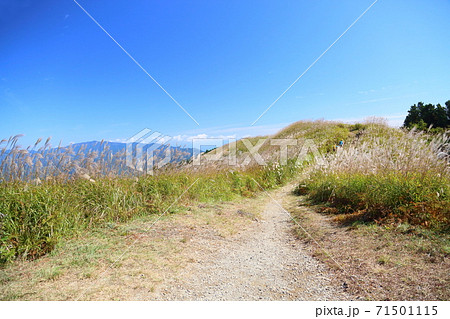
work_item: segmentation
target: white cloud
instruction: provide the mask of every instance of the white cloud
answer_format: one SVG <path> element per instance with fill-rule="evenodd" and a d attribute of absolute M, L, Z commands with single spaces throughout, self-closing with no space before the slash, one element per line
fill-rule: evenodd
<path fill-rule="evenodd" d="M 399 127 L 403 125 L 404 120 L 406 116 L 406 112 L 404 115 L 373 115 L 372 117 L 374 116 L 378 118 L 382 118 L 387 120 L 388 125 L 392 127 Z M 352 118 L 345 118 L 331 119 L 331 121 L 341 122 L 350 124 L 361 123 L 368 119 L 368 118 L 372 116 L 364 116 L 366 117 Z"/>
<path fill-rule="evenodd" d="M 127 139 L 121 138 L 115 138 L 117 139 L 108 140 L 108 142 L 113 142 L 126 143 Z"/>
<path fill-rule="evenodd" d="M 226 140 L 231 139 L 240 139 L 244 137 L 252 136 L 271 135 L 277 133 L 281 129 L 291 123 L 282 123 L 280 124 L 262 125 L 234 127 L 228 126 L 220 127 L 216 127 L 201 129 L 192 130 L 184 133 L 184 134 L 175 135 L 171 141 L 172 142 L 184 143 L 188 143 L 195 139 L 205 139 L 209 138 L 214 139 L 222 139 Z"/>
<path fill-rule="evenodd" d="M 367 94 L 376 92 L 376 90 L 372 89 L 368 90 L 362 91 L 358 91 L 358 94 L 367 95 Z"/>
<path fill-rule="evenodd" d="M 206 134 L 202 133 L 204 134 L 188 135 L 177 135 L 172 138 L 172 141 L 181 142 L 190 142 L 194 140 L 195 139 L 221 139 L 225 140 L 232 139 L 236 139 L 236 134 L 232 135 L 210 135 Z"/>
<path fill-rule="evenodd" d="M 291 123 L 280 123 L 278 124 L 249 126 L 237 127 L 222 129 L 217 130 L 216 133 L 223 134 L 229 133 L 233 133 L 239 136 L 248 135 L 254 136 L 261 135 L 269 135 L 274 134 L 283 128 Z"/>
<path fill-rule="evenodd" d="M 378 102 L 391 100 L 395 98 L 394 97 L 390 97 L 388 98 L 384 98 L 372 99 L 368 100 L 360 101 L 354 104 L 359 104 L 374 103 Z"/>

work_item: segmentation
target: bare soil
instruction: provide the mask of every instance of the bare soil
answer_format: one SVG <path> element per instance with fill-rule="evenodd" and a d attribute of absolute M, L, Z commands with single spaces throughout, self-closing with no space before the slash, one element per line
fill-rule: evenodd
<path fill-rule="evenodd" d="M 178 277 L 166 282 L 160 289 L 158 299 L 163 300 L 347 300 L 351 297 L 338 285 L 332 283 L 329 270 L 311 256 L 304 248 L 302 243 L 293 236 L 293 226 L 290 215 L 282 209 L 271 199 L 266 203 L 259 216 L 254 218 L 248 229 L 224 240 L 218 240 L 210 237 L 200 236 L 193 238 L 190 247 L 184 252 L 193 258 L 193 263 L 184 268 Z M 293 186 L 288 186 L 272 194 L 273 198 L 284 199 L 291 191 Z M 247 213 L 239 209 L 238 213 L 243 215 Z"/>

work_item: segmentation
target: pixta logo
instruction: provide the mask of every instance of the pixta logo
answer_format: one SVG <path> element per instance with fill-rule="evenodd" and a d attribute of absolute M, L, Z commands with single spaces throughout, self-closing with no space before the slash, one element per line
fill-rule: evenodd
<path fill-rule="evenodd" d="M 243 138 L 238 141 L 233 138 L 196 138 L 189 139 L 190 145 L 183 150 L 190 155 L 181 157 L 182 161 L 186 159 L 186 165 L 201 166 L 205 161 L 210 163 L 216 161 L 232 166 L 238 166 L 242 167 L 255 163 L 262 166 L 268 165 L 267 161 L 279 163 L 281 165 L 286 165 L 289 159 L 295 158 L 297 164 L 301 164 L 305 160 L 312 157 L 319 164 L 324 163 L 323 157 L 314 141 L 309 139 L 304 140 L 292 139 L 279 139 L 263 138 L 256 140 Z M 126 141 L 126 166 L 132 169 L 145 174 L 153 175 L 155 169 L 158 169 L 169 163 L 179 161 L 180 157 L 175 156 L 171 153 L 181 149 L 178 147 L 172 147 L 167 143 L 173 139 L 173 137 L 146 128 L 133 136 Z M 264 148 L 271 147 L 271 154 L 265 158 L 262 156 Z M 214 153 L 209 153 L 207 159 L 203 155 L 212 149 L 216 149 Z M 239 153 L 237 150 L 237 142 L 241 143 Z M 226 155 L 224 152 L 224 146 L 226 146 Z"/>
<path fill-rule="evenodd" d="M 159 168 L 167 164 L 171 161 L 171 150 L 168 144 L 172 137 L 164 135 L 159 132 L 145 128 L 138 133 L 131 137 L 126 142 L 126 166 L 135 170 L 148 174 L 153 175 L 154 169 Z"/>

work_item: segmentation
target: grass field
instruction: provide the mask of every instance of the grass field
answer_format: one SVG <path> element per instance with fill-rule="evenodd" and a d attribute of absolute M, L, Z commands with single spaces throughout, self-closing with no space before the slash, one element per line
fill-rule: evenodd
<path fill-rule="evenodd" d="M 398 224 L 403 223 L 420 226 L 442 232 L 448 232 L 450 223 L 450 168 L 448 160 L 448 135 L 431 136 L 413 131 L 408 132 L 377 125 L 369 125 L 360 135 L 335 153 L 329 155 L 325 164 L 312 167 L 308 179 L 303 181 L 298 189 L 299 193 L 308 193 L 311 199 L 318 203 L 325 203 L 329 206 L 327 212 L 336 214 L 338 219 L 349 224 L 357 221 Z"/>
<path fill-rule="evenodd" d="M 435 233 L 449 234 L 450 171 L 447 158 L 438 154 L 448 154 L 448 136 L 444 134 L 436 136 L 390 128 L 382 123 L 374 122 L 353 125 L 322 121 L 310 122 L 300 121 L 289 126 L 271 137 L 298 140 L 300 145 L 289 153 L 290 158 L 284 166 L 277 161 L 279 148 L 265 141 L 260 150 L 268 165 L 260 167 L 251 161 L 249 165 L 232 167 L 216 162 L 207 163 L 202 169 L 177 165 L 169 166 L 152 176 L 132 176 L 123 166 L 123 156 L 108 157 L 107 150 L 100 154 L 81 150 L 79 154 L 75 154 L 69 149 L 51 148 L 48 140 L 39 148 L 40 142 L 25 150 L 17 146 L 18 136 L 2 141 L 0 169 L 0 261 L 3 265 L 17 258 L 35 259 L 52 251 L 62 239 L 112 223 L 123 223 L 137 218 L 164 213 L 171 214 L 179 212 L 191 203 L 231 201 L 241 197 L 251 197 L 261 191 L 260 186 L 266 189 L 275 188 L 297 177 L 307 166 L 308 178 L 299 182 L 298 193 L 306 194 L 316 203 L 324 204 L 322 210 L 334 216 L 336 220 L 345 225 L 374 222 L 380 225 L 405 225 L 427 229 Z M 316 161 L 309 155 L 308 160 L 298 164 L 296 155 L 303 140 L 313 141 L 324 157 L 325 163 Z M 243 141 L 237 141 L 238 158 L 245 158 L 249 153 Z M 334 145 L 341 140 L 346 141 L 344 147 L 334 151 Z M 254 138 L 250 142 L 254 146 L 260 138 Z M 442 245 L 442 249 L 448 254 L 448 246 Z M 219 149 L 206 154 L 214 155 Z"/>
<path fill-rule="evenodd" d="M 234 171 L 226 170 L 187 172 L 166 172 L 156 176 L 143 176 L 138 178 L 116 177 L 102 177 L 90 180 L 81 178 L 64 181 L 46 181 L 36 185 L 20 181 L 4 182 L 0 187 L 0 215 L 2 219 L 1 231 L 0 261 L 4 263 L 17 257 L 33 259 L 50 252 L 62 237 L 69 236 L 86 229 L 103 225 L 109 222 L 122 222 L 135 218 L 152 214 L 175 213 L 191 202 L 229 201 L 241 196 L 246 197 L 252 196 L 261 190 L 258 184 L 267 190 L 283 184 L 292 178 L 300 168 L 293 160 L 286 165 L 270 165 L 263 167 L 255 167 Z"/>

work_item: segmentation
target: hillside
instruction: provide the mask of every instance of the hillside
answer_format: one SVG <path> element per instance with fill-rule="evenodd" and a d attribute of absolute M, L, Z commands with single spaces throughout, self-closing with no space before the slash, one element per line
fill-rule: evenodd
<path fill-rule="evenodd" d="M 0 171 L 3 175 L 0 187 L 1 245 L 0 251 L 3 274 L 0 278 L 2 299 L 58 299 L 91 298 L 160 299 L 181 297 L 178 293 L 167 288 L 167 284 L 183 273 L 175 266 L 178 262 L 188 268 L 189 260 L 197 260 L 188 242 L 202 250 L 211 245 L 223 250 L 223 254 L 232 253 L 234 245 L 226 246 L 219 238 L 246 242 L 250 238 L 265 244 L 274 239 L 264 235 L 277 220 L 292 221 L 278 230 L 285 234 L 277 239 L 279 251 L 283 251 L 294 264 L 297 257 L 309 260 L 311 275 L 301 279 L 293 269 L 285 286 L 272 291 L 270 282 L 261 282 L 262 299 L 325 298 L 399 299 L 448 299 L 450 236 L 449 231 L 450 205 L 449 201 L 450 183 L 448 135 L 436 135 L 390 128 L 378 120 L 359 124 L 347 124 L 323 121 L 294 123 L 273 136 L 244 139 L 175 165 L 168 165 L 151 175 L 114 169 L 106 156 L 100 161 L 89 158 L 78 158 L 75 163 L 63 157 L 65 164 L 56 169 L 41 164 L 58 160 L 58 154 L 48 152 L 52 157 L 51 161 L 25 162 L 26 154 L 19 149 L 4 149 L 10 160 L 0 162 Z M 113 286 L 98 286 L 102 272 L 118 269 L 116 275 L 124 279 L 125 269 L 116 264 L 133 262 L 140 264 L 148 260 L 153 270 L 151 281 L 144 285 L 148 294 L 138 297 L 130 290 L 124 295 L 115 295 Z M 231 278 L 219 256 L 205 250 L 203 258 L 218 259 L 216 264 L 203 268 L 194 263 L 192 272 L 205 280 L 217 281 L 214 267 L 222 268 L 224 278 Z M 319 268 L 334 294 L 319 293 L 303 294 L 296 282 L 313 282 Z M 262 253 L 253 266 L 273 265 L 274 276 L 287 276 L 276 270 L 281 264 Z M 61 167 L 93 167 L 88 180 L 80 175 L 67 174 Z M 47 294 L 53 285 L 64 286 L 68 279 L 77 284 L 62 294 Z M 89 297 L 83 292 L 91 277 L 98 291 Z M 61 174 L 34 184 L 35 178 L 51 170 Z M 246 254 L 240 254 L 229 268 L 245 267 Z M 26 278 L 31 276 L 40 288 L 31 293 Z M 248 293 L 244 284 L 232 295 L 222 294 L 231 298 Z M 391 275 L 392 283 L 383 283 L 388 290 L 379 289 L 377 285 Z M 185 298 L 207 298 L 197 291 Z M 298 252 L 283 246 L 292 240 Z M 296 191 L 276 191 L 283 184 Z M 137 249 L 134 255 L 126 247 L 134 245 Z M 212 278 L 206 279 L 201 274 L 210 271 Z M 166 291 L 166 296 L 153 294 L 152 289 L 157 292 Z M 111 294 L 100 294 L 105 289 L 112 289 Z M 247 251 L 256 254 L 250 245 Z M 170 250 L 172 257 L 163 257 Z M 283 298 L 281 291 L 290 291 Z M 261 207 L 262 197 L 267 202 Z M 353 274 L 365 279 L 354 279 Z M 188 284 L 181 278 L 180 285 Z M 222 299 L 213 294 L 211 299 Z M 194 237 L 203 238 L 199 243 Z M 257 273 L 247 272 L 250 277 Z"/>

